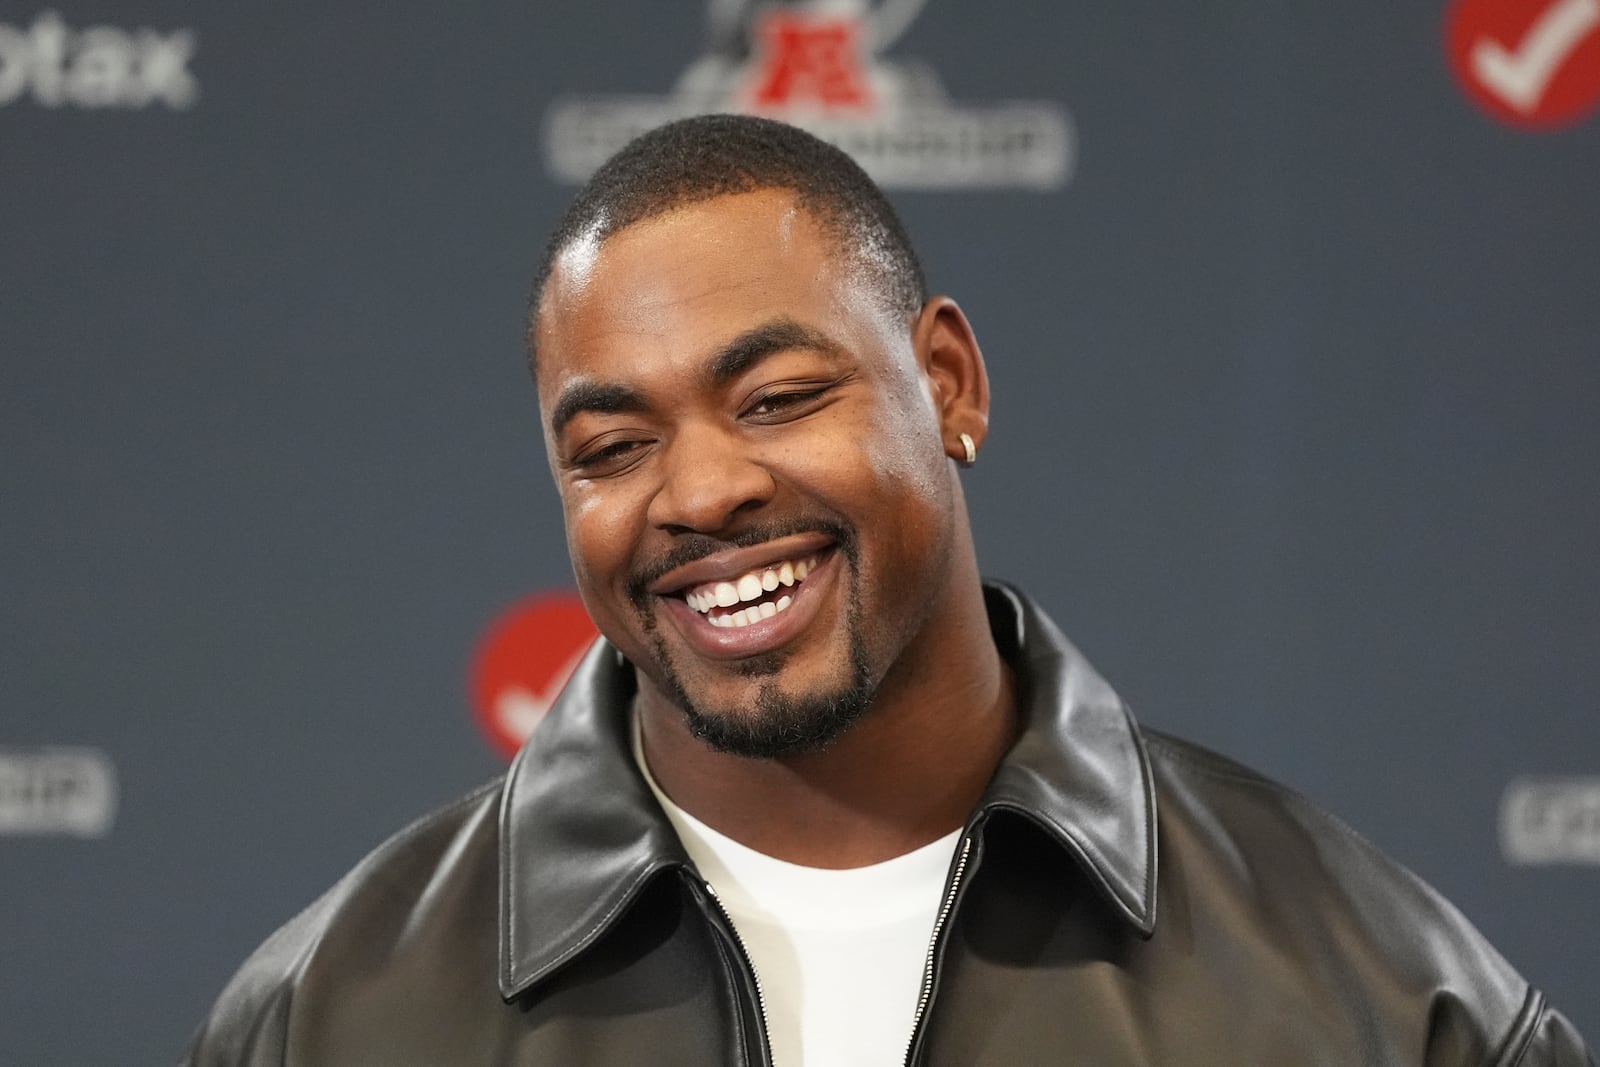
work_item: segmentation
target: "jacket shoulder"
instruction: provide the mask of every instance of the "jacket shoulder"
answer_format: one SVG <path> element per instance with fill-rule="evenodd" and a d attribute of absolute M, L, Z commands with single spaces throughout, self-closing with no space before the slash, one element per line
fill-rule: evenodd
<path fill-rule="evenodd" d="M 489 941 L 488 974 L 494 974 L 493 939 L 496 924 L 498 827 L 502 780 L 496 780 L 417 820 L 381 843 L 333 886 L 265 940 L 239 968 L 196 1033 L 183 1063 L 190 1066 L 283 1064 L 303 1008 L 318 1014 L 320 994 L 377 964 L 391 964 L 414 947 L 409 944 L 431 927 L 486 921 Z"/>
<path fill-rule="evenodd" d="M 1590 1064 L 1581 1039 L 1451 903 L 1405 866 L 1393 860 L 1347 824 L 1297 792 L 1237 762 L 1188 741 L 1149 729 L 1142 731 L 1156 784 L 1163 908 L 1200 909 L 1250 929 L 1230 929 L 1229 937 L 1254 940 L 1287 966 L 1279 973 L 1299 976 L 1319 992 L 1338 991 L 1372 1019 L 1399 1026 L 1415 1022 L 1424 1063 Z"/>

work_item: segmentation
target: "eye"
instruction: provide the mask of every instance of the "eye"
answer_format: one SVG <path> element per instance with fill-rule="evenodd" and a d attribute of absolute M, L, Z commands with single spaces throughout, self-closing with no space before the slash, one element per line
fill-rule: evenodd
<path fill-rule="evenodd" d="M 584 477 L 597 478 L 619 474 L 630 468 L 644 453 L 650 442 L 642 439 L 625 438 L 600 443 L 582 451 L 570 461 L 570 466 Z"/>
<path fill-rule="evenodd" d="M 757 395 L 743 413 L 744 417 L 760 422 L 779 423 L 805 414 L 817 407 L 832 387 L 828 385 L 777 389 Z"/>

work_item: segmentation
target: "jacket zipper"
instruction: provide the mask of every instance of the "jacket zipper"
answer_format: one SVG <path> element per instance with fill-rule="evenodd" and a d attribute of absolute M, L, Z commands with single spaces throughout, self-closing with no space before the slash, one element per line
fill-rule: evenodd
<path fill-rule="evenodd" d="M 729 932 L 752 980 L 761 1024 L 761 1045 L 766 1057 L 767 1067 L 775 1067 L 770 1044 L 770 1025 L 759 977 L 741 936 L 713 886 L 708 882 L 701 880 L 707 896 L 721 916 L 724 925 Z"/>
<path fill-rule="evenodd" d="M 971 852 L 972 838 L 970 834 L 965 837 L 932 931 L 926 956 L 921 987 L 905 1056 L 906 1067 L 911 1067 L 911 1059 L 933 989 L 935 959 L 942 934 L 963 881 Z M 775 1067 L 770 1046 L 770 1024 L 759 977 L 741 936 L 713 886 L 708 882 L 700 880 L 707 896 L 721 917 L 752 979 L 762 1029 L 761 1040 L 770 1067 Z"/>
<path fill-rule="evenodd" d="M 936 957 L 942 933 L 952 909 L 966 870 L 972 845 L 972 834 L 963 837 L 961 850 L 956 862 L 945 896 L 935 921 L 926 956 L 921 988 L 905 1055 L 905 1067 L 912 1067 L 912 1057 L 915 1050 L 934 985 L 934 972 Z"/>

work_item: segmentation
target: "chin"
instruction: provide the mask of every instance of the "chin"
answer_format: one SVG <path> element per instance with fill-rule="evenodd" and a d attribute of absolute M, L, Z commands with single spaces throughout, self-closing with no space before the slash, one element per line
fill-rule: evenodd
<path fill-rule="evenodd" d="M 770 759 L 819 751 L 834 743 L 869 711 L 877 689 L 862 623 L 861 601 L 852 543 L 845 541 L 849 580 L 843 619 L 823 648 L 781 648 L 713 666 L 696 658 L 689 649 L 672 649 L 662 629 L 643 611 L 654 680 L 683 714 L 691 734 L 716 751 L 747 758 Z M 683 653 L 681 666 L 675 653 Z"/>
<path fill-rule="evenodd" d="M 871 706 L 875 688 L 864 670 L 855 670 L 849 684 L 830 691 L 797 695 L 786 693 L 776 683 L 768 682 L 759 687 L 752 706 L 734 710 L 714 710 L 686 701 L 679 702 L 692 734 L 717 751 L 747 758 L 769 759 L 811 753 L 827 748 L 865 715 Z"/>
<path fill-rule="evenodd" d="M 664 647 L 657 646 L 656 666 L 663 688 L 683 714 L 692 734 L 715 750 L 744 757 L 769 759 L 818 751 L 832 744 L 867 713 L 877 690 L 859 625 L 848 625 L 848 640 L 829 657 L 832 662 L 824 677 L 798 681 L 795 659 L 778 653 L 754 657 L 733 667 L 738 680 L 723 677 L 718 684 L 706 680 L 685 678 L 676 670 Z"/>

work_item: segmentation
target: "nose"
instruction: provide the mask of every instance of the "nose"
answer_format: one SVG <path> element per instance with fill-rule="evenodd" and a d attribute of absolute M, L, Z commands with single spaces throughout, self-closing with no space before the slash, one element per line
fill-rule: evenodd
<path fill-rule="evenodd" d="M 772 499 L 776 486 L 770 471 L 750 454 L 750 446 L 735 435 L 707 427 L 683 427 L 666 446 L 661 482 L 649 505 L 648 518 L 653 526 L 672 532 L 696 532 L 710 535 L 724 529 L 739 515 L 758 508 Z"/>

